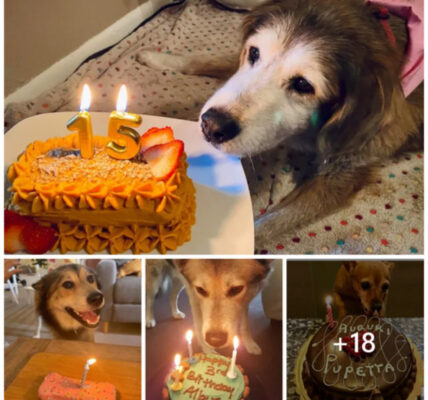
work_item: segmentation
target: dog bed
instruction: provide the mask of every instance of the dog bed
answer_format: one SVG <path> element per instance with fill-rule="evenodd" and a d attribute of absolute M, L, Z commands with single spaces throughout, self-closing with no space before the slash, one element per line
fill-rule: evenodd
<path fill-rule="evenodd" d="M 138 56 L 141 51 L 155 49 L 159 52 L 200 55 L 204 57 L 233 54 L 240 45 L 240 24 L 245 14 L 224 9 L 206 0 L 190 0 L 165 9 L 104 54 L 88 61 L 82 65 L 64 82 L 30 101 L 8 105 L 5 111 L 5 126 L 6 130 L 24 118 L 40 113 L 60 111 L 76 111 L 79 107 L 82 83 L 89 83 L 92 89 L 91 111 L 110 111 L 114 108 L 119 87 L 123 82 L 128 86 L 129 98 L 129 108 L 132 112 L 193 120 L 197 120 L 202 105 L 221 84 L 222 80 L 206 77 L 185 75 L 170 71 L 153 70 L 140 63 Z M 312 254 L 423 254 L 423 155 L 412 153 L 387 163 L 379 172 L 378 182 L 361 190 L 352 202 L 340 210 L 302 229 L 294 230 L 290 226 L 288 232 L 267 243 L 256 243 L 256 253 Z M 280 148 L 266 157 L 243 161 L 251 192 L 255 217 L 267 211 L 293 189 L 288 166 L 283 162 L 284 157 Z"/>

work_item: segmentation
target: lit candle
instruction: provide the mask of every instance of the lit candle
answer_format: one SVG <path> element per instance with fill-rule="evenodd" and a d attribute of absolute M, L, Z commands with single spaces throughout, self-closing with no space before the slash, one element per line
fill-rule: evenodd
<path fill-rule="evenodd" d="M 192 346 L 192 342 L 193 334 L 192 330 L 188 330 L 186 333 L 186 338 L 188 345 L 189 363 L 191 363 L 194 361 L 193 357 Z"/>
<path fill-rule="evenodd" d="M 333 315 L 331 305 L 333 299 L 332 298 L 329 294 L 325 299 L 326 307 L 327 310 L 328 320 L 330 326 L 333 330 L 334 326 Z"/>
<path fill-rule="evenodd" d="M 111 157 L 124 160 L 126 159 L 130 159 L 137 155 L 140 147 L 140 136 L 138 132 L 131 128 L 138 127 L 142 121 L 141 115 L 126 112 L 127 102 L 127 93 L 126 86 L 122 84 L 119 94 L 116 109 L 110 115 L 108 127 L 108 136 L 113 140 L 107 144 L 107 152 Z"/>
<path fill-rule="evenodd" d="M 94 358 L 90 358 L 92 359 L 87 360 L 86 364 L 85 364 L 83 373 L 80 385 L 81 388 L 83 388 L 86 377 L 89 370 L 90 365 L 93 365 L 96 361 L 96 359 Z"/>
<path fill-rule="evenodd" d="M 175 378 L 174 382 L 171 386 L 171 389 L 174 391 L 180 391 L 182 388 L 182 384 L 180 381 L 180 375 L 182 371 L 182 367 L 180 365 L 181 361 L 181 357 L 180 354 L 176 354 L 175 359 L 174 357 L 175 367 Z"/>
<path fill-rule="evenodd" d="M 79 136 L 79 144 L 80 148 L 81 156 L 86 159 L 92 158 L 94 151 L 93 138 L 91 118 L 88 110 L 90 106 L 91 98 L 89 87 L 86 83 L 83 88 L 81 99 L 80 112 L 71 118 L 67 123 L 67 129 L 73 132 L 78 132 Z"/>
<path fill-rule="evenodd" d="M 236 377 L 235 368 L 237 353 L 237 349 L 239 345 L 239 340 L 237 336 L 234 336 L 233 342 L 234 348 L 232 355 L 232 358 L 231 363 L 229 369 L 227 373 L 227 377 L 230 379 L 235 379 Z"/>

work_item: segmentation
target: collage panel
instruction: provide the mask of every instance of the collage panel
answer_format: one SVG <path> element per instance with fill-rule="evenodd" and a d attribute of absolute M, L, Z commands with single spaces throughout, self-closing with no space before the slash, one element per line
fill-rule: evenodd
<path fill-rule="evenodd" d="M 424 262 L 413 260 L 326 260 L 288 260 L 287 268 L 287 400 L 355 399 L 414 400 L 423 399 L 424 358 Z"/>
<path fill-rule="evenodd" d="M 41 400 L 64 399 L 99 400 L 118 399 L 141 400 L 141 327 L 142 305 L 141 301 L 142 285 L 142 260 L 137 259 L 34 258 L 6 259 L 4 263 L 4 336 L 5 340 L 4 367 L 4 400 Z"/>
<path fill-rule="evenodd" d="M 147 259 L 146 267 L 146 398 L 170 400 L 204 399 L 235 400 L 279 400 L 283 398 L 282 371 L 282 318 L 282 260 L 246 259 L 178 259 L 162 260 Z"/>

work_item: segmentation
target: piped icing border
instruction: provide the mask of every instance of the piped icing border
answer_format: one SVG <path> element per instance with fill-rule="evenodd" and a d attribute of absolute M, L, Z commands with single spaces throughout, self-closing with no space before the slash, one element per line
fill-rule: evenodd
<path fill-rule="evenodd" d="M 124 226 L 104 226 L 62 223 L 54 224 L 50 224 L 58 231 L 58 239 L 51 251 L 54 251 L 58 249 L 61 253 L 85 251 L 90 254 L 107 250 L 112 254 L 118 254 L 131 250 L 134 254 L 147 253 L 157 249 L 162 255 L 169 251 L 174 251 L 181 245 L 191 239 L 191 228 L 195 221 L 195 213 L 196 203 L 194 189 L 186 199 L 182 213 L 179 218 L 177 223 L 173 225 L 169 223 L 151 226 L 135 224 Z"/>
<path fill-rule="evenodd" d="M 50 138 L 44 142 L 36 141 L 28 145 L 26 151 L 10 167 L 8 171 L 8 178 L 12 185 L 11 190 L 13 194 L 12 203 L 28 215 L 52 210 L 77 209 L 88 209 L 93 210 L 106 209 L 137 208 L 143 209 L 147 207 L 147 202 L 154 201 L 157 214 L 163 212 L 172 202 L 181 200 L 177 192 L 187 168 L 186 156 L 182 155 L 177 170 L 165 181 L 151 177 L 147 179 L 135 178 L 124 183 L 123 180 L 107 181 L 101 178 L 90 182 L 81 182 L 77 181 L 63 182 L 36 183 L 36 177 L 32 167 L 33 161 L 51 150 L 62 148 L 78 149 L 78 134 L 73 134 L 64 137 Z M 108 141 L 108 137 L 94 136 L 94 144 L 96 148 L 104 148 Z"/>

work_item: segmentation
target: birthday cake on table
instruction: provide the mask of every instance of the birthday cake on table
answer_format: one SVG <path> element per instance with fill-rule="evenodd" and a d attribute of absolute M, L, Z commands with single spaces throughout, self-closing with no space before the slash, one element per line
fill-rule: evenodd
<path fill-rule="evenodd" d="M 162 129 L 152 128 L 140 138 L 140 152 L 133 159 L 118 159 L 110 156 L 108 145 L 112 138 L 100 136 L 92 137 L 94 149 L 92 157 L 83 159 L 80 154 L 78 133 L 31 143 L 17 161 L 10 166 L 8 173 L 12 194 L 12 207 L 19 215 L 30 217 L 38 224 L 55 229 L 56 239 L 50 251 L 58 249 L 62 253 L 86 250 L 89 254 L 106 250 L 112 253 L 120 253 L 130 250 L 134 253 L 146 253 L 156 249 L 161 253 L 175 249 L 191 238 L 191 228 L 195 221 L 195 191 L 192 181 L 187 175 L 187 165 L 183 142 L 175 139 L 171 128 L 167 127 Z M 5 244 L 8 239 L 5 232 Z"/>
<path fill-rule="evenodd" d="M 44 379 L 38 391 L 38 395 L 41 400 L 116 400 L 116 389 L 111 383 L 105 382 L 99 382 L 85 381 L 85 382 L 82 388 L 79 380 L 61 376 L 59 373 L 49 373 Z"/>
<path fill-rule="evenodd" d="M 179 375 L 178 380 L 181 384 L 178 390 L 174 386 L 176 379 L 177 369 L 168 375 L 166 381 L 166 386 L 163 390 L 162 397 L 165 400 L 191 400 L 195 399 L 214 400 L 238 400 L 247 399 L 250 393 L 248 377 L 244 373 L 242 367 L 235 365 L 235 378 L 231 379 L 226 376 L 231 363 L 231 359 L 217 354 L 195 354 L 193 363 L 189 363 L 187 359 L 181 362 L 182 371 Z"/>
<path fill-rule="evenodd" d="M 297 383 L 302 380 L 305 394 L 300 398 L 315 400 L 354 400 L 358 399 L 401 400 L 409 399 L 414 387 L 417 375 L 417 365 L 415 355 L 411 345 L 406 337 L 395 329 L 392 325 L 377 317 L 370 317 L 363 315 L 357 316 L 346 316 L 334 322 L 334 328 L 327 323 L 318 330 L 308 343 L 306 352 L 303 356 L 303 365 L 300 372 L 302 376 L 297 378 Z"/>

